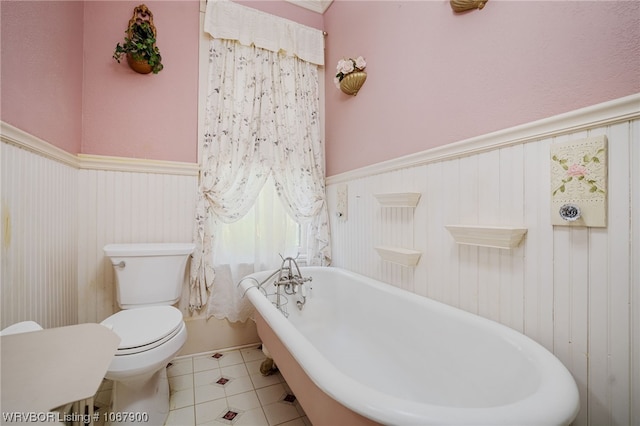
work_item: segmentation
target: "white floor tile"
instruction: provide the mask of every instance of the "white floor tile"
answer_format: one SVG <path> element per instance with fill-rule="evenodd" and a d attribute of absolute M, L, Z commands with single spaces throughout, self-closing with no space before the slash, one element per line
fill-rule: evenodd
<path fill-rule="evenodd" d="M 298 411 L 294 405 L 286 404 L 278 402 L 263 406 L 263 409 L 270 425 L 278 425 L 284 422 L 290 421 L 300 417 Z"/>
<path fill-rule="evenodd" d="M 225 398 L 226 394 L 224 388 L 218 385 L 210 384 L 201 386 L 195 387 L 195 403 L 197 404 L 218 399 Z"/>
<path fill-rule="evenodd" d="M 169 377 L 169 386 L 172 393 L 175 392 L 186 389 L 193 389 L 194 385 L 194 379 L 193 374 L 184 374 L 186 375 L 175 376 Z"/>
<path fill-rule="evenodd" d="M 195 415 L 194 406 L 192 405 L 190 406 L 170 411 L 167 419 L 164 426 L 191 426 L 195 425 Z"/>
<path fill-rule="evenodd" d="M 194 374 L 194 386 L 197 387 L 210 384 L 214 384 L 217 379 L 221 376 L 220 369 L 215 369 L 211 370 L 201 371 Z"/>
<path fill-rule="evenodd" d="M 240 409 L 245 411 L 261 407 L 260 402 L 255 391 L 251 391 L 234 395 L 228 397 L 227 400 L 230 406 L 236 407 Z"/>
<path fill-rule="evenodd" d="M 221 352 L 224 356 L 218 359 L 221 368 L 222 367 L 238 364 L 242 364 L 245 363 L 239 350 L 235 350 L 233 351 L 225 352 Z"/>
<path fill-rule="evenodd" d="M 211 401 L 195 405 L 196 424 L 200 425 L 215 420 L 218 415 L 224 410 L 228 407 L 226 399 L 220 399 Z"/>
<path fill-rule="evenodd" d="M 177 391 L 172 393 L 170 399 L 170 410 L 172 410 L 194 405 L 194 392 L 193 388 L 189 388 L 183 390 Z"/>
<path fill-rule="evenodd" d="M 259 389 L 256 390 L 256 392 L 260 401 L 263 406 L 272 404 L 280 400 L 286 392 L 286 390 L 283 384 L 274 385 Z"/>
<path fill-rule="evenodd" d="M 309 426 L 312 424 L 308 423 L 308 419 L 307 418 L 305 423 L 305 418 L 299 417 L 299 418 L 283 423 L 278 426 Z"/>
<path fill-rule="evenodd" d="M 224 388 L 226 395 L 229 396 L 238 394 L 250 391 L 254 389 L 251 379 L 247 376 L 236 378 L 225 385 Z"/>
<path fill-rule="evenodd" d="M 220 366 L 218 359 L 214 358 L 212 353 L 204 356 L 194 357 L 193 362 L 194 372 L 196 372 L 219 368 Z"/>
<path fill-rule="evenodd" d="M 248 376 L 249 374 L 248 370 L 244 363 L 240 363 L 242 364 L 237 364 L 229 366 L 224 366 L 220 368 L 221 375 L 225 377 L 235 378 L 244 377 Z"/>
<path fill-rule="evenodd" d="M 220 425 L 245 426 L 312 426 L 298 402 L 289 405 L 281 400 L 288 393 L 292 393 L 280 373 L 269 376 L 262 376 L 259 372 L 259 367 L 264 357 L 261 350 L 257 346 L 248 348 L 223 352 L 221 358 L 210 358 L 213 353 L 194 357 L 185 357 L 172 361 L 172 365 L 167 368 L 171 393 L 169 414 L 165 426 Z M 102 406 L 107 405 L 112 386 L 111 381 L 104 380 L 94 400 Z M 230 410 L 240 414 L 232 421 L 226 421 L 222 418 Z M 231 379 L 225 386 L 215 383 L 221 376 Z"/>
<path fill-rule="evenodd" d="M 245 363 L 248 363 L 252 361 L 260 361 L 260 362 L 266 358 L 264 354 L 261 349 L 260 350 L 257 346 L 252 348 L 248 348 L 241 350 L 241 354 L 243 358 Z"/>
<path fill-rule="evenodd" d="M 265 360 L 254 360 L 250 361 L 246 361 L 245 364 L 250 375 L 255 374 L 261 374 L 260 371 L 260 367 L 262 363 Z"/>
<path fill-rule="evenodd" d="M 172 361 L 170 366 L 167 369 L 167 374 L 169 377 L 181 375 L 189 374 L 193 373 L 193 363 L 192 358 L 182 358 L 177 360 Z"/>
<path fill-rule="evenodd" d="M 263 411 L 261 407 L 245 411 L 238 419 L 234 424 L 234 426 L 270 426 Z"/>
<path fill-rule="evenodd" d="M 250 377 L 252 381 L 255 388 L 258 389 L 270 386 L 284 382 L 284 379 L 281 374 L 278 372 L 268 376 L 264 376 L 260 373 L 255 374 L 251 374 Z"/>

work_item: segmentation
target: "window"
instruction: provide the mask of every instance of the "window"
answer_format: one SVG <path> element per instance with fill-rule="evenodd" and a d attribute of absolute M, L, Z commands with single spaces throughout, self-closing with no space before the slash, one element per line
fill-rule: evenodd
<path fill-rule="evenodd" d="M 271 269 L 279 267 L 283 257 L 297 257 L 303 264 L 306 258 L 304 251 L 305 246 L 306 225 L 300 225 L 295 222 L 286 211 L 276 192 L 273 179 L 269 178 L 265 184 L 255 204 L 243 218 L 233 223 L 221 225 L 216 244 L 214 264 L 254 264 L 254 270 L 260 270 Z"/>

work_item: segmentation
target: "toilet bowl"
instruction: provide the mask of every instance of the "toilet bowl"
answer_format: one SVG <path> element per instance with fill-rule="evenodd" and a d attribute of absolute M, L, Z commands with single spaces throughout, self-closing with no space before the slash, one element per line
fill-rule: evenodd
<path fill-rule="evenodd" d="M 113 382 L 111 411 L 114 415 L 111 424 L 138 424 L 142 421 L 154 425 L 163 425 L 169 412 L 169 389 L 166 366 L 175 357 L 186 342 L 187 334 L 182 312 L 173 306 L 180 297 L 187 261 L 194 248 L 194 244 L 119 244 L 105 246 L 104 251 L 114 265 L 118 303 L 122 310 L 105 319 L 101 324 L 115 332 L 122 340 L 105 376 Z"/>
<path fill-rule="evenodd" d="M 150 424 L 163 424 L 169 410 L 169 391 L 165 368 L 185 344 L 187 337 L 187 332 L 181 311 L 171 306 L 155 306 L 120 311 L 106 319 L 101 324 L 111 329 L 122 338 L 121 343 L 109 367 L 105 377 L 115 382 L 112 400 L 112 413 L 147 413 Z"/>

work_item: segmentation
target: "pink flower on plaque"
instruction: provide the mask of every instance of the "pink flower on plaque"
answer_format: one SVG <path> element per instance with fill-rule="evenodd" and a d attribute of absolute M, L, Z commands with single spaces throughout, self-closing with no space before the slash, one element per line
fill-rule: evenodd
<path fill-rule="evenodd" d="M 586 176 L 588 170 L 585 166 L 578 164 L 573 164 L 568 168 L 567 173 L 569 176 L 576 177 Z"/>

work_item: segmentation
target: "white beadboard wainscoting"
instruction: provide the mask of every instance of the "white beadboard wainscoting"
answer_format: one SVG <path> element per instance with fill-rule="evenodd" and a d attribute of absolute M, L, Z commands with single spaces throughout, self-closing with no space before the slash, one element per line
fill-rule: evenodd
<path fill-rule="evenodd" d="M 99 322 L 118 310 L 113 270 L 103 251 L 104 245 L 112 243 L 161 242 L 192 242 L 198 169 L 197 164 L 127 158 L 86 155 L 72 155 L 6 123 L 1 123 L 2 252 L 0 329 L 23 320 L 33 320 L 48 328 L 88 322 Z M 185 278 L 182 300 L 179 305 L 185 316 L 189 337 L 181 354 L 191 354 L 241 346 L 259 341 L 254 323 L 236 324 L 187 312 L 188 284 Z"/>
<path fill-rule="evenodd" d="M 116 302 L 112 268 L 101 249 L 105 244 L 135 242 L 189 242 L 192 238 L 198 165 L 189 163 L 84 155 L 72 155 L 6 123 L 2 123 L 2 328 L 22 320 L 34 320 L 46 328 L 89 322 L 99 322 L 119 309 Z"/>
<path fill-rule="evenodd" d="M 165 162 L 157 165 L 148 162 L 132 159 L 110 159 L 81 155 L 82 167 L 79 171 L 78 188 L 78 317 L 80 322 L 99 322 L 119 310 L 116 297 L 114 270 L 102 248 L 110 243 L 158 242 L 192 242 L 197 190 L 197 167 Z M 254 323 L 234 324 L 214 318 L 207 320 L 205 315 L 189 312 L 187 307 L 189 298 L 188 278 L 185 274 L 182 297 L 178 305 L 183 313 L 187 327 L 188 339 L 180 354 L 185 355 L 241 346 L 259 341 Z"/>
<path fill-rule="evenodd" d="M 103 170 L 90 170 L 80 169 L 78 176 L 78 284 L 79 298 L 78 309 L 80 322 L 99 322 L 118 311 L 113 267 L 103 251 L 103 247 L 108 243 L 167 242 L 192 242 L 197 176 Z"/>
<path fill-rule="evenodd" d="M 1 277 L 0 294 L 1 304 L 0 329 L 20 321 L 33 320 L 46 328 L 76 324 L 78 320 L 77 257 L 77 169 L 68 162 L 55 161 L 5 142 L 4 137 L 0 153 L 1 161 L 0 179 L 2 223 Z"/>
<path fill-rule="evenodd" d="M 582 407 L 574 425 L 639 425 L 640 418 L 640 96 L 633 96 L 578 111 L 330 177 L 327 182 L 332 234 L 333 265 L 348 269 L 503 323 L 531 337 L 556 354 L 572 373 L 579 387 Z M 608 137 L 608 227 L 600 228 L 552 226 L 550 216 L 550 145 L 556 142 L 603 134 Z M 518 248 L 510 250 L 456 244 L 445 226 L 458 224 L 524 227 L 529 230 Z M 382 261 L 373 247 L 380 245 L 403 247 L 420 251 L 422 255 L 416 267 L 406 267 Z M 416 208 L 381 207 L 373 194 L 419 192 L 422 196 Z M 337 187 L 347 184 L 348 219 L 339 218 L 336 213 Z"/>

